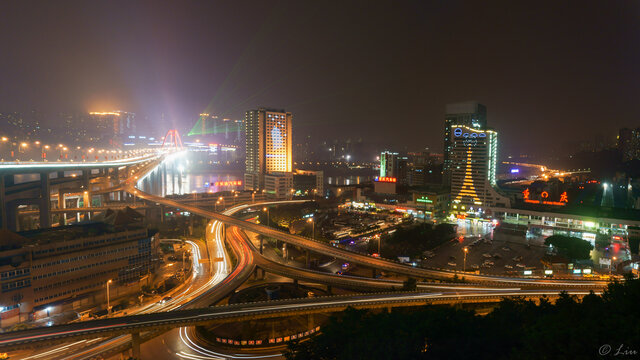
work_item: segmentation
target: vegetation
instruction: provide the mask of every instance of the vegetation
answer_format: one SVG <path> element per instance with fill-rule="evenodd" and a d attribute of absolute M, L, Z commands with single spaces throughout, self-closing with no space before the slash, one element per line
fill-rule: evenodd
<path fill-rule="evenodd" d="M 630 237 L 629 240 L 629 246 L 631 253 L 636 254 L 640 253 L 639 252 L 640 244 L 640 238 L 634 237 Z"/>
<path fill-rule="evenodd" d="M 435 226 L 427 223 L 420 223 L 411 226 L 398 228 L 393 234 L 384 237 L 382 240 L 381 256 L 388 258 L 395 258 L 399 256 L 408 256 L 412 258 L 417 258 L 421 257 L 424 251 L 432 249 L 451 239 L 456 235 L 453 226 L 449 224 L 439 224 Z M 369 245 L 370 251 L 377 252 L 377 241 L 370 241 Z"/>
<path fill-rule="evenodd" d="M 280 205 L 274 207 L 270 207 L 268 212 L 269 218 L 267 222 L 267 212 L 260 212 L 258 216 L 261 224 L 268 225 L 272 227 L 279 228 L 286 231 L 294 221 L 302 219 L 304 215 L 314 212 L 318 206 L 315 202 L 311 203 L 304 203 Z"/>
<path fill-rule="evenodd" d="M 546 245 L 552 245 L 555 249 L 556 247 L 559 254 L 570 259 L 584 260 L 590 258 L 590 251 L 594 248 L 588 241 L 578 238 L 559 235 L 553 235 L 544 240 Z"/>
<path fill-rule="evenodd" d="M 398 309 L 388 313 L 349 309 L 331 317 L 320 333 L 305 342 L 291 342 L 285 355 L 288 360 L 307 359 L 536 359 L 587 359 L 600 358 L 599 349 L 606 344 L 611 347 L 610 357 L 622 346 L 622 351 L 636 351 L 632 356 L 620 357 L 631 358 L 638 356 L 640 340 L 640 314 L 637 310 L 637 304 L 640 299 L 640 280 L 630 280 L 623 283 L 612 282 L 601 296 L 592 293 L 581 300 L 565 294 L 553 304 L 543 297 L 539 303 L 520 299 L 503 301 L 487 316 L 475 315 L 473 311 L 451 306 L 428 306 L 415 309 Z"/>

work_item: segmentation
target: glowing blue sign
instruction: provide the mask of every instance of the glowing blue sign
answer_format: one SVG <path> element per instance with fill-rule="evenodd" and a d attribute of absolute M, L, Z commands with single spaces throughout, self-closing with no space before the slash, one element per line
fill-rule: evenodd
<path fill-rule="evenodd" d="M 512 174 L 519 173 L 519 169 L 515 168 L 510 170 Z"/>
<path fill-rule="evenodd" d="M 478 133 L 474 132 L 470 133 L 463 133 L 463 131 L 461 128 L 457 128 L 455 129 L 454 130 L 454 135 L 455 137 L 459 137 L 470 138 L 468 137 L 475 138 L 484 138 L 486 137 L 486 133 Z"/>

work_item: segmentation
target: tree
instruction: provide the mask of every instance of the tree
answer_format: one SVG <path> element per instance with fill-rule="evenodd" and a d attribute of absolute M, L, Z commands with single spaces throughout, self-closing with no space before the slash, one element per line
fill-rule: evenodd
<path fill-rule="evenodd" d="M 331 317 L 320 333 L 303 342 L 291 342 L 285 355 L 288 360 L 309 359 L 479 359 L 586 359 L 599 358 L 598 351 L 604 343 L 614 347 L 611 356 L 622 343 L 635 352 L 634 345 L 640 343 L 640 328 L 636 325 L 640 320 L 637 304 L 640 299 L 640 280 L 628 278 L 625 282 L 612 282 L 601 296 L 591 293 L 580 299 L 564 293 L 554 303 L 543 297 L 537 302 L 518 298 L 503 300 L 487 316 L 480 316 L 471 311 L 455 306 L 427 306 L 416 308 L 397 308 L 391 313 L 348 309 Z"/>
<path fill-rule="evenodd" d="M 546 245 L 551 245 L 557 249 L 559 254 L 568 258 L 580 260 L 587 259 L 590 257 L 590 252 L 594 247 L 587 241 L 578 238 L 559 235 L 553 235 L 544 240 Z"/>

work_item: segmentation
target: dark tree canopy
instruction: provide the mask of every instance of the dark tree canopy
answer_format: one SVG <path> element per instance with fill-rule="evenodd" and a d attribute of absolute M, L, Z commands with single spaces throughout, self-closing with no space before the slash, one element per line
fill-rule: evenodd
<path fill-rule="evenodd" d="M 545 245 L 551 245 L 558 249 L 559 254 L 568 258 L 580 260 L 587 259 L 590 257 L 590 251 L 594 248 L 588 241 L 578 238 L 559 235 L 554 235 L 545 239 Z"/>
<path fill-rule="evenodd" d="M 615 350 L 622 344 L 638 351 L 640 342 L 640 312 L 636 309 L 640 298 L 640 280 L 630 280 L 622 283 L 612 282 L 601 296 L 590 294 L 580 300 L 565 294 L 553 304 L 543 298 L 539 303 L 522 300 L 504 300 L 487 316 L 476 316 L 473 311 L 447 306 L 431 306 L 409 309 L 397 309 L 389 313 L 349 309 L 332 317 L 319 334 L 304 342 L 291 342 L 285 355 L 288 360 L 309 359 L 525 359 L 597 359 L 600 346 L 608 344 Z"/>

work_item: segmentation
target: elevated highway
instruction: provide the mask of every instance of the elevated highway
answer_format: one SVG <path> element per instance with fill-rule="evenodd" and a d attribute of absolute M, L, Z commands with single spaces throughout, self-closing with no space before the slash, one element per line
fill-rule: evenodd
<path fill-rule="evenodd" d="M 80 338 L 87 339 L 97 337 L 116 336 L 144 331 L 160 332 L 177 327 L 214 324 L 290 316 L 341 311 L 349 307 L 363 309 L 417 306 L 429 304 L 474 303 L 499 302 L 502 298 L 517 297 L 527 299 L 537 299 L 543 296 L 552 299 L 560 296 L 560 291 L 507 291 L 489 292 L 481 291 L 462 293 L 443 292 L 435 293 L 414 292 L 410 293 L 392 293 L 323 297 L 227 305 L 203 309 L 182 310 L 89 321 L 78 323 L 39 328 L 2 334 L 0 336 L 0 350 L 5 351 L 31 346 L 37 344 L 52 344 L 69 341 Z M 584 296 L 590 293 L 585 291 L 572 291 L 569 295 Z"/>
<path fill-rule="evenodd" d="M 601 288 L 608 284 L 604 281 L 574 280 L 561 280 L 530 278 L 522 278 L 482 275 L 467 272 L 463 273 L 440 269 L 433 269 L 408 266 L 392 260 L 373 257 L 367 254 L 354 252 L 332 246 L 327 243 L 304 237 L 287 233 L 262 225 L 252 223 L 226 215 L 203 209 L 195 206 L 183 204 L 176 201 L 160 197 L 143 192 L 135 188 L 130 183 L 124 186 L 124 190 L 143 199 L 176 208 L 186 210 L 192 213 L 249 231 L 276 239 L 301 248 L 330 256 L 360 265 L 405 275 L 420 279 L 428 278 L 449 280 L 457 276 L 464 276 L 467 281 L 475 283 L 485 283 L 508 284 L 515 286 L 557 287 L 564 286 L 570 287 Z M 249 203 L 246 207 L 251 207 Z"/>

